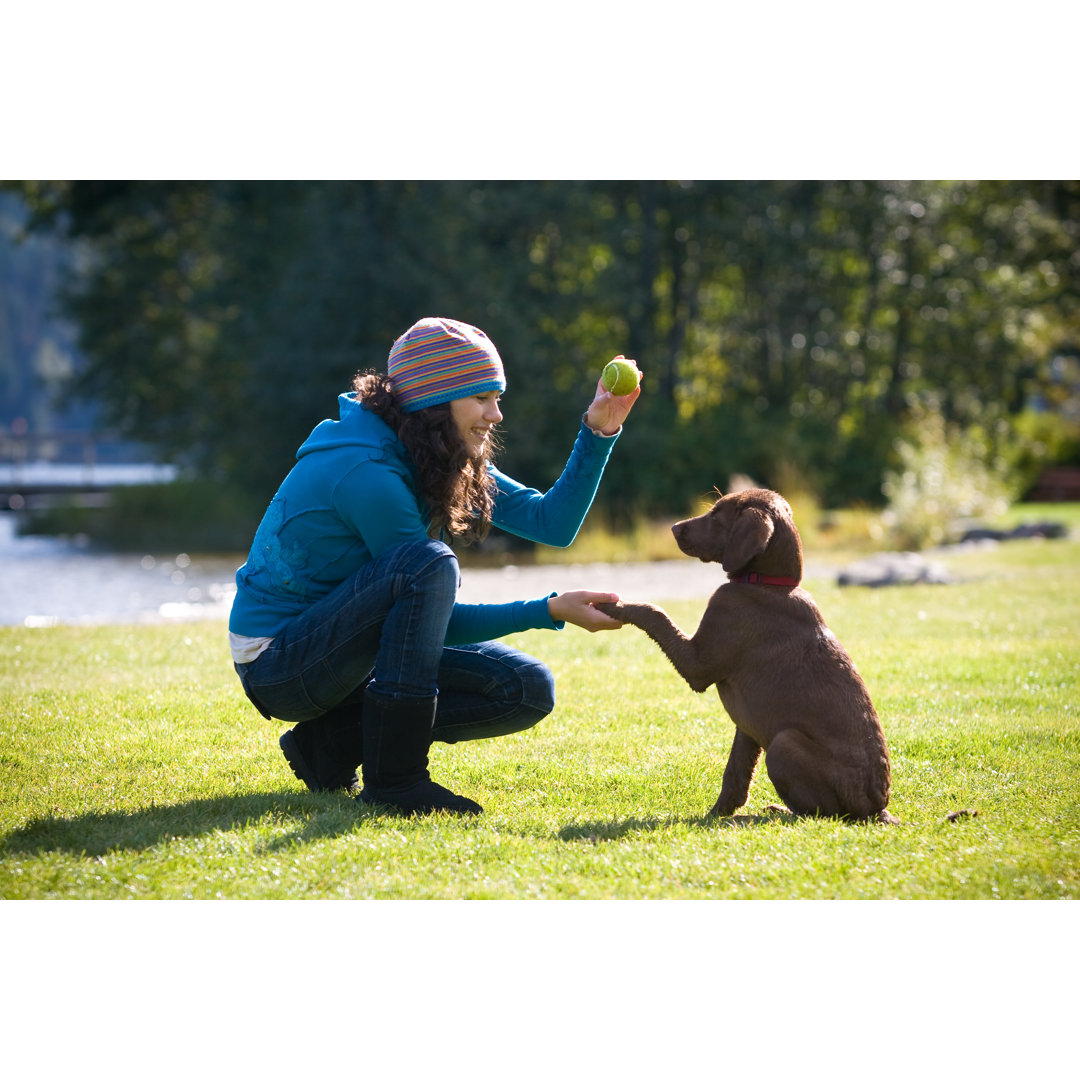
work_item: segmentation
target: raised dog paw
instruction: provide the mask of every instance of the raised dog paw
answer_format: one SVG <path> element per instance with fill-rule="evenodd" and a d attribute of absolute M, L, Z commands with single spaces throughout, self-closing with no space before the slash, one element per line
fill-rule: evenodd
<path fill-rule="evenodd" d="M 663 622 L 668 623 L 667 616 L 658 608 L 648 603 L 620 602 L 614 603 L 605 601 L 594 603 L 596 608 L 606 614 L 623 622 L 640 627 L 644 627 L 653 623 L 658 616 Z"/>

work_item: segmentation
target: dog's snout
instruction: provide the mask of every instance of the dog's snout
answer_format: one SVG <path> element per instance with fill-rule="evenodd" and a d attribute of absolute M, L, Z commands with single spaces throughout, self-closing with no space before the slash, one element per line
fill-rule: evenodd
<path fill-rule="evenodd" d="M 674 524 L 671 530 L 677 545 L 682 552 L 691 557 L 698 557 L 697 544 L 696 546 L 693 526 L 695 519 L 688 519 Z"/>

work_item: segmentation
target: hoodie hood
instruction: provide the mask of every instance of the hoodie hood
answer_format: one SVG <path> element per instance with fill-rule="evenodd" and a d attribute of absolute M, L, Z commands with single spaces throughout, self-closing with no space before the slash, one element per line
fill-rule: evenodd
<path fill-rule="evenodd" d="M 365 448 L 373 451 L 372 457 L 378 457 L 390 452 L 404 460 L 408 460 L 404 448 L 393 431 L 386 423 L 357 400 L 354 392 L 339 394 L 339 420 L 327 419 L 319 423 L 299 448 L 295 457 L 299 459 L 315 451 L 339 449 L 344 447 Z"/>

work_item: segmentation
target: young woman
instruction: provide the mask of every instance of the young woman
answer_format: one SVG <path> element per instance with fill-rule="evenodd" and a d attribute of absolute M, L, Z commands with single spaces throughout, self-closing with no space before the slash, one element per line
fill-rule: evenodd
<path fill-rule="evenodd" d="M 265 716 L 296 724 L 279 741 L 293 772 L 312 790 L 360 789 L 356 768 L 362 764 L 361 801 L 414 812 L 480 813 L 482 807 L 432 781 L 427 769 L 429 744 L 498 736 L 532 727 L 554 706 L 553 677 L 546 665 L 494 639 L 529 628 L 561 629 L 568 621 L 591 631 L 621 627 L 592 604 L 617 599 L 612 593 L 579 591 L 502 604 L 456 604 L 460 568 L 449 541 L 469 542 L 485 535 L 491 525 L 534 541 L 565 547 L 574 539 L 589 508 L 617 433 L 640 391 L 616 398 L 598 385 L 563 473 L 547 493 L 524 487 L 490 464 L 505 379 L 500 355 L 482 330 L 444 318 L 425 318 L 394 342 L 386 374 L 359 374 L 352 392 L 339 396 L 340 418 L 317 424 L 265 513 L 246 562 L 236 573 L 237 592 L 229 619 L 234 664 L 249 699 Z"/>

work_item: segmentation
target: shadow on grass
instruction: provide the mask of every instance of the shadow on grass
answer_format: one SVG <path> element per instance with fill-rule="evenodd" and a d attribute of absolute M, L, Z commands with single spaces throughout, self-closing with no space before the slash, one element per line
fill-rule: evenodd
<path fill-rule="evenodd" d="M 793 815 L 783 814 L 739 814 L 731 817 L 719 818 L 707 815 L 678 818 L 628 818 L 621 821 L 601 821 L 580 823 L 560 829 L 558 835 L 560 839 L 569 842 L 582 842 L 596 844 L 620 839 L 628 835 L 671 828 L 683 825 L 713 830 L 722 829 L 756 827 L 767 825 L 793 826 L 800 820 Z"/>
<path fill-rule="evenodd" d="M 117 851 L 142 851 L 171 840 L 228 831 L 267 819 L 296 829 L 259 846 L 267 850 L 338 836 L 350 831 L 359 819 L 370 819 L 375 814 L 343 793 L 313 795 L 286 791 L 262 794 L 196 799 L 176 804 L 157 805 L 130 812 L 94 812 L 72 817 L 53 816 L 36 819 L 0 838 L 0 852 L 32 854 L 60 851 L 93 857 Z"/>
<path fill-rule="evenodd" d="M 258 849 L 270 851 L 344 835 L 362 821 L 400 820 L 397 814 L 366 807 L 342 793 L 316 795 L 294 792 L 195 799 L 175 804 L 156 805 L 131 812 L 94 812 L 72 817 L 52 816 L 36 819 L 0 838 L 0 853 L 36 855 L 60 851 L 93 858 L 113 852 L 146 850 L 174 840 L 230 831 L 267 820 L 286 827 L 289 832 L 257 843 Z M 588 822 L 565 826 L 556 835 L 565 842 L 599 843 L 684 825 L 708 830 L 797 824 L 797 817 L 780 814 L 744 815 L 720 819 L 705 815 L 680 818 L 644 817 Z"/>

